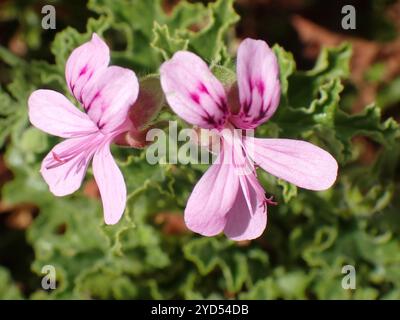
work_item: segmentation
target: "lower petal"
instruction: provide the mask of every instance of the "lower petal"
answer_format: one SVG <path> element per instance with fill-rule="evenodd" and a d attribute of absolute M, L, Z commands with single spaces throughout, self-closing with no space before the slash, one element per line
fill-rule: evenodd
<path fill-rule="evenodd" d="M 64 141 L 56 145 L 44 159 L 41 166 L 41 173 L 44 179 L 49 186 L 51 192 L 57 196 L 64 196 L 72 193 L 79 189 L 86 172 L 89 163 L 92 155 L 87 152 L 87 148 L 83 148 L 81 147 L 87 143 L 87 137 L 83 138 L 72 138 Z M 67 160 L 61 159 L 59 155 L 67 153 L 73 149 L 82 149 L 82 152 L 76 154 Z"/>
<path fill-rule="evenodd" d="M 93 160 L 93 173 L 101 195 L 103 206 L 105 223 L 110 225 L 115 224 L 119 221 L 123 214 L 126 206 L 126 202 L 127 194 L 125 182 L 121 172 L 114 160 L 110 151 L 110 147 L 109 143 L 106 143 L 96 151 Z"/>
<path fill-rule="evenodd" d="M 254 185 L 243 179 L 242 186 L 238 193 L 234 204 L 226 216 L 227 220 L 225 225 L 224 232 L 229 238 L 236 241 L 251 240 L 257 238 L 262 234 L 266 227 L 267 221 L 267 209 L 265 203 L 265 199 L 261 185 Z M 248 194 L 247 201 L 244 191 Z M 252 178 L 257 179 L 254 175 Z"/>
<path fill-rule="evenodd" d="M 196 185 L 188 201 L 185 211 L 185 222 L 189 229 L 200 234 L 207 236 L 213 236 L 223 231 L 226 221 L 226 214 L 232 206 L 236 197 L 239 185 L 239 180 L 232 165 L 227 158 L 230 157 L 229 150 L 226 152 L 221 152 L 216 162 L 209 168 Z"/>

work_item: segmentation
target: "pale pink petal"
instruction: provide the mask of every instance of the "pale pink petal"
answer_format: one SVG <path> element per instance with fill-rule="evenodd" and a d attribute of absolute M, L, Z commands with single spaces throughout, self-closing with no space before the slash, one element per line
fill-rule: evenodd
<path fill-rule="evenodd" d="M 89 117 L 77 108 L 64 96 L 56 91 L 48 90 L 35 90 L 30 96 L 28 101 L 30 122 L 36 127 L 43 131 L 56 136 L 67 138 L 82 136 L 94 132 L 98 130 L 97 126 L 93 123 Z"/>
<path fill-rule="evenodd" d="M 185 211 L 185 222 L 189 229 L 200 234 L 207 236 L 213 236 L 223 231 L 226 221 L 226 214 L 231 208 L 235 200 L 239 185 L 239 180 L 228 158 L 230 158 L 229 149 L 220 153 L 215 163 L 209 168 L 196 185 L 187 203 Z"/>
<path fill-rule="evenodd" d="M 235 135 L 232 140 L 234 153 L 234 162 L 235 172 L 238 176 L 240 187 L 235 202 L 230 210 L 226 215 L 226 224 L 224 230 L 225 234 L 230 238 L 234 240 L 249 240 L 259 237 L 265 229 L 267 217 L 266 216 L 266 199 L 264 190 L 257 179 L 254 165 L 243 150 L 242 143 Z M 223 136 L 227 139 L 227 134 Z"/>
<path fill-rule="evenodd" d="M 232 117 L 232 121 L 237 127 L 245 129 L 254 128 L 264 122 L 272 116 L 279 104 L 280 96 L 279 67 L 275 54 L 263 40 L 254 40 L 248 38 L 243 41 L 238 49 L 237 60 L 237 81 L 240 99 L 240 111 Z"/>
<path fill-rule="evenodd" d="M 335 159 L 326 151 L 308 142 L 298 140 L 282 139 L 269 139 L 247 138 L 245 141 L 245 146 L 255 163 L 261 166 L 264 170 L 277 177 L 283 179 L 300 187 L 312 190 L 325 190 L 332 186 L 337 177 L 338 165 Z"/>
<path fill-rule="evenodd" d="M 88 84 L 83 91 L 82 96 L 83 105 L 87 113 L 94 123 L 104 132 L 111 132 L 125 122 L 127 118 L 129 109 L 133 105 L 137 98 L 139 90 L 139 86 L 137 78 L 134 72 L 128 69 L 116 66 L 111 66 L 97 73 Z"/>
<path fill-rule="evenodd" d="M 91 40 L 87 42 L 75 49 L 73 51 L 67 61 L 65 70 L 66 80 L 71 93 L 75 96 L 78 101 L 82 102 L 82 92 L 88 82 L 94 75 L 107 67 L 109 63 L 110 57 L 109 49 L 105 42 L 94 33 Z"/>
<path fill-rule="evenodd" d="M 264 192 L 262 188 L 256 180 L 256 177 L 254 176 L 241 177 L 241 188 L 239 188 L 236 199 L 231 209 L 226 216 L 227 221 L 223 232 L 231 239 L 237 241 L 257 239 L 262 234 L 266 227 L 267 221 L 267 208 L 265 202 Z M 248 196 L 244 196 L 246 192 Z"/>
<path fill-rule="evenodd" d="M 95 135 L 84 137 L 68 139 L 56 145 L 44 159 L 41 166 L 41 173 L 44 179 L 49 186 L 51 192 L 57 196 L 64 196 L 73 193 L 80 187 L 90 161 L 94 153 L 93 144 L 96 144 L 97 136 Z"/>
<path fill-rule="evenodd" d="M 119 221 L 125 210 L 127 194 L 125 182 L 121 172 L 114 160 L 110 151 L 110 145 L 106 142 L 95 154 L 93 160 L 93 173 L 101 195 L 103 205 L 105 224 L 115 224 Z"/>
<path fill-rule="evenodd" d="M 204 61 L 196 55 L 192 53 L 184 51 L 178 51 L 171 59 L 163 64 L 160 69 L 160 78 L 162 87 L 169 105 L 175 113 L 189 123 L 196 125 L 203 128 L 221 128 L 225 122 L 229 112 L 227 105 L 227 100 L 226 93 L 222 85 L 217 78 L 213 75 Z"/>

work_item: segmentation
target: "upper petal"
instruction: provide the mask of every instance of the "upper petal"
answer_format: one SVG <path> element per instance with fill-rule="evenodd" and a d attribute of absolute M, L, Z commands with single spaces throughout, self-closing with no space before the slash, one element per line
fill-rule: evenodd
<path fill-rule="evenodd" d="M 231 208 L 235 200 L 239 185 L 239 180 L 229 158 L 231 155 L 228 149 L 220 153 L 215 163 L 209 168 L 196 185 L 187 203 L 185 211 L 185 222 L 189 229 L 206 236 L 213 236 L 223 231 L 226 221 L 226 214 Z"/>
<path fill-rule="evenodd" d="M 64 196 L 72 193 L 79 189 L 94 151 L 92 145 L 96 140 L 96 136 L 88 136 L 90 137 L 70 138 L 56 145 L 42 161 L 41 169 L 41 173 L 44 179 L 49 186 L 51 192 L 57 196 Z"/>
<path fill-rule="evenodd" d="M 246 148 L 251 155 L 254 161 L 266 171 L 279 178 L 283 179 L 300 187 L 312 190 L 325 190 L 332 186 L 337 177 L 338 165 L 335 159 L 326 151 L 310 143 L 301 140 L 281 139 L 268 139 L 248 138 L 244 140 Z"/>
<path fill-rule="evenodd" d="M 129 110 L 136 100 L 138 96 L 139 86 L 137 78 L 134 72 L 128 69 L 116 66 L 111 66 L 99 72 L 91 80 L 82 92 L 82 99 L 83 105 L 88 115 L 97 126 L 105 132 L 111 132 L 127 120 Z"/>
<path fill-rule="evenodd" d="M 91 40 L 87 42 L 75 49 L 73 51 L 67 60 L 65 72 L 67 84 L 71 92 L 76 98 L 78 101 L 82 102 L 82 91 L 85 87 L 87 83 L 95 74 L 108 66 L 110 58 L 109 49 L 105 42 L 94 33 Z"/>
<path fill-rule="evenodd" d="M 248 38 L 243 41 L 238 49 L 237 60 L 237 79 L 240 101 L 240 111 L 236 114 L 232 116 L 232 122 L 238 127 L 244 129 L 254 128 L 264 122 L 272 116 L 278 106 L 280 97 L 279 66 L 275 54 L 263 40 L 254 40 Z"/>
<path fill-rule="evenodd" d="M 172 59 L 162 64 L 160 71 L 161 84 L 169 105 L 179 116 L 189 123 L 196 125 L 203 128 L 219 128 L 223 126 L 229 112 L 227 105 L 226 93 L 222 85 L 209 69 L 206 63 L 196 55 L 190 52 L 182 51 L 175 53 Z"/>
<path fill-rule="evenodd" d="M 266 227 L 267 221 L 267 208 L 265 202 L 264 192 L 262 188 L 259 184 L 255 175 L 251 175 L 253 176 L 241 177 L 241 187 L 238 192 L 235 202 L 230 210 L 227 214 L 227 219 L 224 232 L 229 238 L 236 241 L 249 240 L 257 238 L 262 234 Z"/>
<path fill-rule="evenodd" d="M 127 194 L 125 182 L 121 172 L 114 160 L 110 151 L 110 146 L 108 142 L 96 151 L 93 160 L 93 173 L 101 195 L 103 205 L 105 224 L 116 224 L 120 219 L 125 210 Z"/>
<path fill-rule="evenodd" d="M 98 130 L 97 126 L 93 123 L 89 117 L 77 108 L 64 96 L 56 91 L 48 90 L 35 90 L 30 96 L 28 100 L 30 122 L 36 127 L 50 134 L 66 138 L 81 136 L 94 132 Z"/>

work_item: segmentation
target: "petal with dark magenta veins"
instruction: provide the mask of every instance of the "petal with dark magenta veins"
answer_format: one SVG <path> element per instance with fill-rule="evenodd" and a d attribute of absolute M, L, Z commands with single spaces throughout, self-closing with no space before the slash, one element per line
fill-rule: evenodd
<path fill-rule="evenodd" d="M 43 131 L 53 135 L 65 138 L 69 138 L 83 136 L 97 131 L 98 129 L 91 119 L 77 108 L 64 96 L 56 91 L 48 90 L 35 90 L 30 96 L 28 100 L 29 112 L 29 117 L 30 121 L 34 126 Z"/>
<path fill-rule="evenodd" d="M 104 132 L 111 132 L 125 122 L 128 116 L 128 112 L 130 108 L 135 102 L 138 96 L 139 86 L 137 78 L 134 72 L 128 69 L 116 66 L 110 66 L 97 74 L 90 82 L 83 92 L 82 97 L 83 105 L 87 113 L 94 123 Z"/>
<path fill-rule="evenodd" d="M 160 74 L 161 84 L 168 103 L 175 113 L 189 123 L 204 128 L 222 128 L 225 123 L 229 112 L 227 104 L 227 99 L 224 87 L 212 73 L 205 62 L 195 54 L 185 51 L 178 51 L 171 59 L 163 64 L 160 69 Z"/>
<path fill-rule="evenodd" d="M 270 118 L 274 113 L 279 104 L 280 98 L 279 66 L 275 54 L 263 40 L 254 40 L 248 38 L 243 41 L 238 49 L 237 62 L 237 81 L 240 99 L 240 108 L 239 112 L 232 116 L 232 121 L 238 128 L 248 129 L 256 127 Z"/>
<path fill-rule="evenodd" d="M 87 42 L 75 49 L 73 51 L 67 60 L 65 72 L 67 84 L 71 93 L 72 93 L 79 102 L 82 102 L 82 91 L 94 75 L 108 66 L 110 58 L 109 48 L 103 40 L 94 33 L 91 40 Z"/>

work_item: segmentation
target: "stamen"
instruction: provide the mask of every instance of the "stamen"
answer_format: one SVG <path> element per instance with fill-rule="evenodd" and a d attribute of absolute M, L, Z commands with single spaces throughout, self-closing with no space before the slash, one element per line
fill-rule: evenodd
<path fill-rule="evenodd" d="M 270 198 L 266 197 L 264 203 L 266 205 L 278 205 L 278 202 L 274 201 L 273 200 L 274 197 L 272 196 L 268 197 Z"/>

